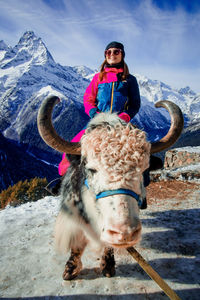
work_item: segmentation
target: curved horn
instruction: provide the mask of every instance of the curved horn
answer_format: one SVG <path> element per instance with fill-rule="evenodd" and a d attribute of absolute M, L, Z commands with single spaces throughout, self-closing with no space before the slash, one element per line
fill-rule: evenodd
<path fill-rule="evenodd" d="M 156 153 L 162 151 L 167 148 L 174 144 L 181 134 L 184 125 L 184 121 L 182 113 L 180 109 L 177 105 L 172 102 L 167 100 L 162 100 L 164 101 L 160 101 L 155 104 L 155 107 L 162 107 L 166 109 L 169 113 L 171 118 L 171 125 L 169 130 L 167 134 L 160 140 L 151 144 L 151 153 Z"/>
<path fill-rule="evenodd" d="M 45 142 L 47 144 L 52 148 L 58 151 L 63 153 L 64 152 L 69 154 L 73 154 L 80 155 L 81 151 L 81 148 L 80 143 L 76 143 L 68 142 L 58 135 L 54 128 L 52 124 L 52 112 L 55 105 L 60 102 L 60 99 L 56 96 L 51 96 L 47 98 L 46 98 L 42 104 L 39 110 L 37 118 L 37 124 L 40 135 Z"/>

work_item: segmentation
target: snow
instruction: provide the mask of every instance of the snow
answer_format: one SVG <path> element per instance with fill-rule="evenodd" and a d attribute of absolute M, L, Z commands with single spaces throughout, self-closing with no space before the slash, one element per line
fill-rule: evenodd
<path fill-rule="evenodd" d="M 77 73 L 84 77 L 84 78 L 89 79 L 94 76 L 95 71 L 85 66 L 75 66 L 73 67 L 77 72 Z"/>
<path fill-rule="evenodd" d="M 28 70 L 29 64 L 28 62 L 24 62 L 24 63 L 19 66 L 21 67 L 12 66 L 9 68 L 5 69 L 1 69 L 1 76 L 5 78 L 6 78 L 4 85 L 5 88 L 7 88 L 11 87 L 16 84 L 16 80 L 25 73 L 26 73 L 26 70 Z M 5 63 L 7 63 L 6 61 Z"/>
<path fill-rule="evenodd" d="M 56 96 L 60 98 L 64 98 L 64 95 L 61 93 L 52 88 L 52 86 L 48 85 L 49 86 L 42 87 L 36 94 L 37 97 L 43 96 L 43 97 L 47 96 L 52 95 Z"/>
<path fill-rule="evenodd" d="M 184 152 L 195 153 L 200 154 L 200 146 L 192 147 L 193 146 L 190 146 L 186 147 L 176 148 L 176 151 L 179 152 L 183 152 L 186 151 Z"/>
<path fill-rule="evenodd" d="M 151 80 L 146 77 L 139 74 L 135 74 L 138 81 L 142 98 L 143 106 L 151 103 L 155 103 L 161 100 L 168 100 L 173 102 L 179 106 L 183 113 L 187 116 L 191 123 L 193 123 L 199 120 L 199 97 L 188 87 L 183 88 L 179 90 L 175 89 L 164 83 L 157 80 Z M 149 102 L 144 102 L 143 99 L 145 99 Z"/>
<path fill-rule="evenodd" d="M 152 171 L 151 174 L 152 178 L 156 177 L 157 179 L 158 175 L 160 180 L 164 180 L 166 181 L 170 179 L 175 179 L 178 181 L 187 181 L 187 182 L 200 184 L 200 178 L 199 173 L 200 167 L 200 163 L 196 163 L 192 164 L 180 167 L 168 169 L 168 168 L 160 170 Z"/>
<path fill-rule="evenodd" d="M 172 171 L 170 172 L 177 171 L 180 173 L 184 172 L 195 171 L 199 172 L 200 168 L 200 163 L 196 163 L 192 164 L 188 166 L 186 166 L 180 167 L 174 170 L 170 170 Z"/>
<path fill-rule="evenodd" d="M 2 60 L 3 59 L 6 52 L 7 51 L 0 51 L 0 60 Z"/>
<path fill-rule="evenodd" d="M 0 283 L 0 297 L 12 298 L 23 297 L 46 299 L 85 299 L 118 299 L 123 300 L 136 299 L 168 299 L 155 282 L 150 279 L 127 252 L 116 253 L 117 271 L 115 277 L 109 279 L 102 276 L 99 271 L 99 263 L 98 256 L 88 248 L 83 257 L 84 269 L 76 280 L 63 282 L 62 278 L 66 257 L 58 255 L 54 249 L 53 236 L 54 223 L 59 209 L 60 197 L 49 196 L 36 202 L 31 202 L 15 208 L 9 206 L 5 209 L 0 211 L 0 272 L 1 276 Z M 181 201 L 174 199 L 157 200 L 148 205 L 148 209 L 141 211 L 141 218 L 143 226 L 143 239 L 136 248 L 149 263 L 182 299 L 199 299 L 200 257 L 199 248 L 200 244 L 199 235 L 199 217 L 199 206 L 200 189 L 191 192 L 189 197 Z"/>

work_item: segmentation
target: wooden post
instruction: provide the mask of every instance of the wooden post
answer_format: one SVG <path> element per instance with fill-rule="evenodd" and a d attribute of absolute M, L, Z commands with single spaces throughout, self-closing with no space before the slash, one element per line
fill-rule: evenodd
<path fill-rule="evenodd" d="M 130 247 L 126 249 L 131 255 L 138 263 L 149 276 L 155 281 L 168 297 L 172 300 L 181 300 L 178 296 L 168 285 L 159 275 L 145 260 L 136 250 L 135 248 L 131 247 Z"/>

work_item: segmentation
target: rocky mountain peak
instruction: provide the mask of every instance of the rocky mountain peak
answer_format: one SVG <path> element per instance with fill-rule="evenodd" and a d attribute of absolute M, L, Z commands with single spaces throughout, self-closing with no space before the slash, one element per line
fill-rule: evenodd
<path fill-rule="evenodd" d="M 0 40 L 0 51 L 7 51 L 9 48 L 3 40 Z"/>
<path fill-rule="evenodd" d="M 4 57 L 6 53 L 9 49 L 9 48 L 3 40 L 1 40 L 0 43 L 0 59 L 1 61 Z"/>
<path fill-rule="evenodd" d="M 20 52 L 21 52 L 27 55 L 27 54 L 32 56 L 34 60 L 38 60 L 38 64 L 43 64 L 49 62 L 54 62 L 54 61 L 46 46 L 42 40 L 41 38 L 37 37 L 33 31 L 26 31 L 20 39 L 17 45 L 15 46 L 19 53 Z"/>
<path fill-rule="evenodd" d="M 180 91 L 177 91 L 181 94 L 184 94 L 189 96 L 193 96 L 192 97 L 196 95 L 194 91 L 193 92 L 189 86 L 187 86 L 185 87 L 178 90 Z"/>
<path fill-rule="evenodd" d="M 23 43 L 27 44 L 28 42 L 32 42 L 34 40 L 41 40 L 41 38 L 38 38 L 33 31 L 26 31 L 20 39 L 19 42 L 19 44 L 25 44 Z"/>
<path fill-rule="evenodd" d="M 82 66 L 75 66 L 73 67 L 75 71 L 76 69 L 77 73 L 86 78 L 90 78 L 91 74 L 93 76 L 95 71 L 85 66 L 81 65 Z"/>
<path fill-rule="evenodd" d="M 54 61 L 52 57 L 47 48 L 43 42 L 41 38 L 39 38 L 35 35 L 33 31 L 28 31 L 23 34 L 23 35 L 16 46 L 12 48 L 7 48 L 7 50 L 4 56 L 4 59 L 3 64 L 1 67 L 5 69 L 11 66 L 18 66 L 18 65 L 23 63 L 28 62 L 35 65 L 43 65 L 47 63 L 50 64 L 54 64 Z"/>

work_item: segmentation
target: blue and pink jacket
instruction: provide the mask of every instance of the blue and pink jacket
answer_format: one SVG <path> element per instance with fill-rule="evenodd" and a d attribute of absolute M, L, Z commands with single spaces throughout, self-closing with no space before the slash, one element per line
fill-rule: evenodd
<path fill-rule="evenodd" d="M 134 117 L 139 110 L 140 106 L 140 95 L 138 86 L 136 78 L 132 75 L 128 75 L 127 79 L 124 81 L 121 80 L 121 75 L 124 69 L 110 68 L 105 68 L 105 72 L 102 82 L 99 78 L 99 72 L 94 76 L 84 95 L 84 103 L 85 111 L 91 118 L 98 112 L 115 112 L 119 114 L 123 113 L 127 113 L 130 117 L 129 121 Z"/>
<path fill-rule="evenodd" d="M 132 75 L 128 75 L 126 80 L 124 81 L 121 80 L 121 75 L 124 69 L 112 68 L 105 68 L 105 73 L 103 78 L 100 82 L 99 73 L 95 74 L 91 82 L 87 88 L 83 97 L 84 101 L 85 112 L 92 118 L 94 117 L 96 113 L 103 112 L 114 112 L 118 114 L 120 118 L 128 122 L 136 115 L 139 110 L 140 106 L 140 95 L 138 85 L 136 78 Z M 63 176 L 66 172 L 70 164 L 66 158 L 65 153 L 64 153 L 58 169 L 60 175 Z M 83 129 L 70 141 L 74 142 L 78 142 L 81 138 L 85 131 L 85 129 Z"/>

